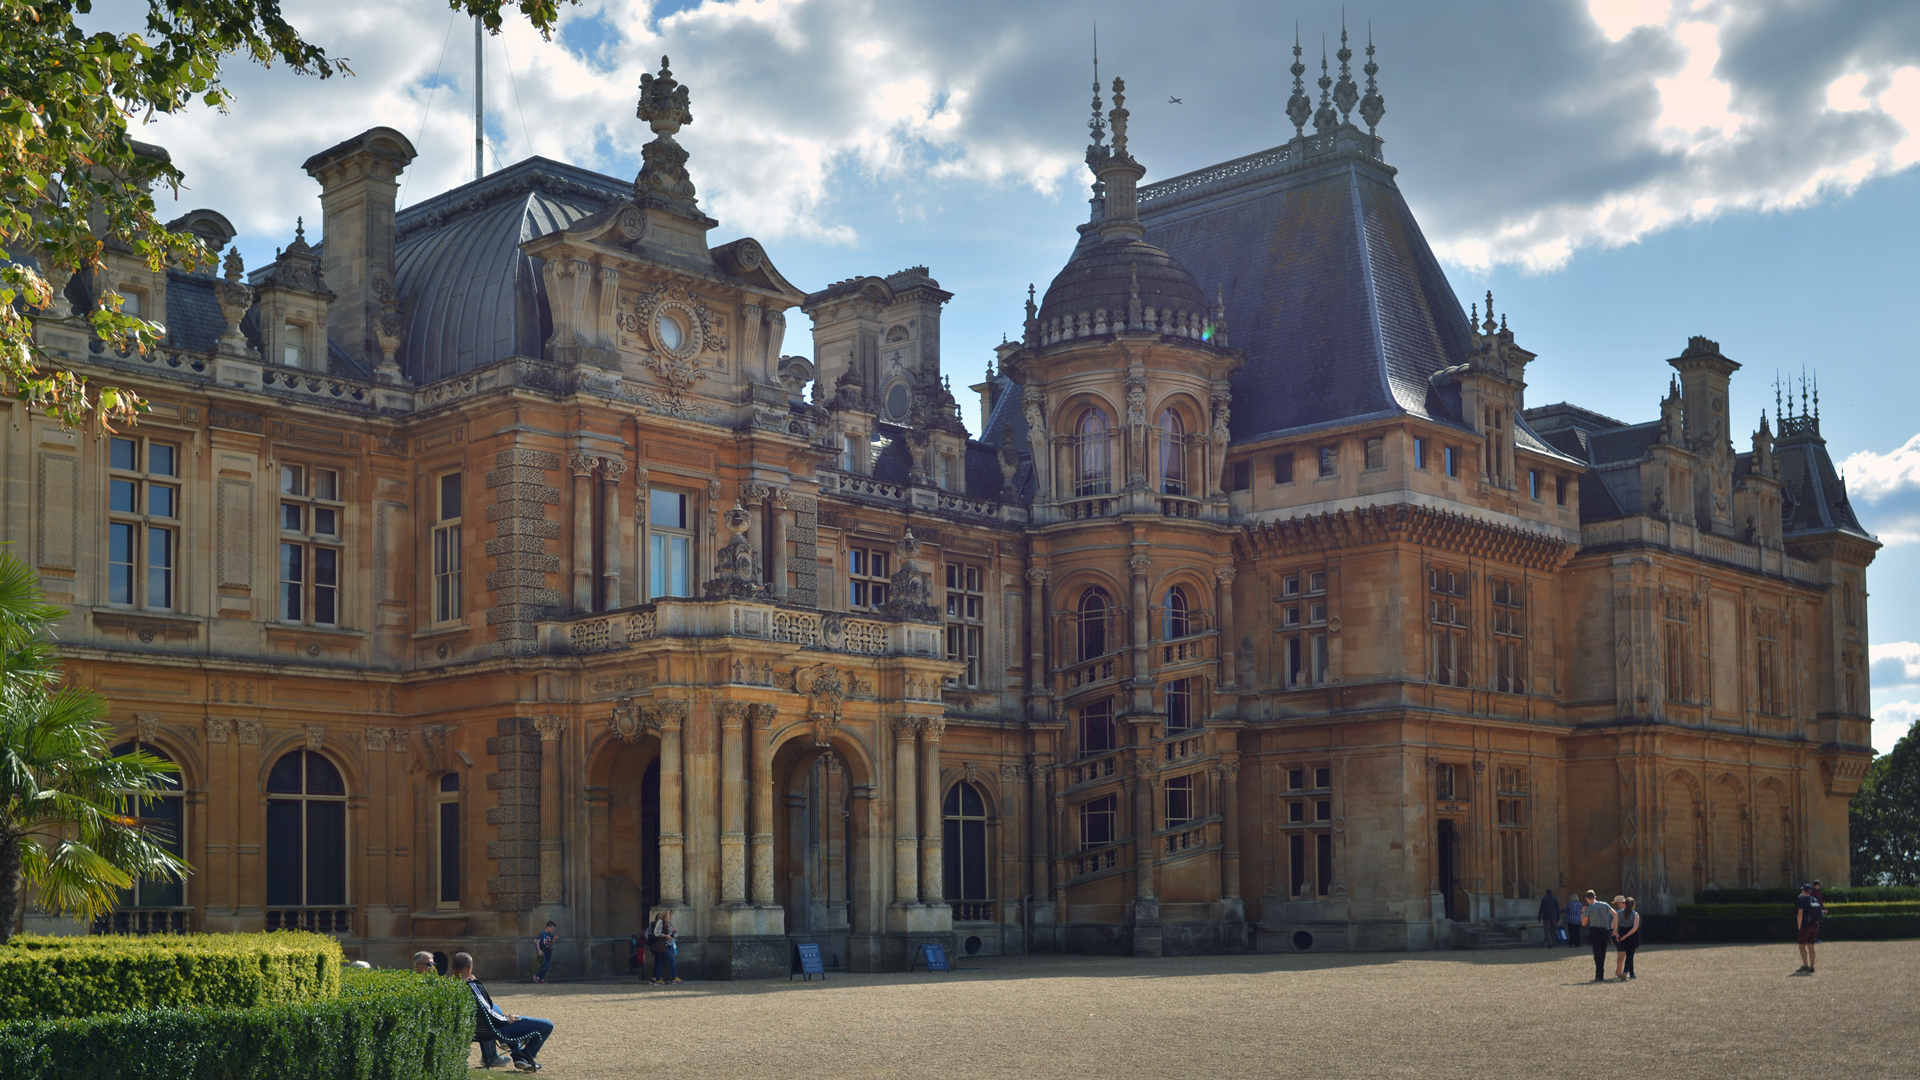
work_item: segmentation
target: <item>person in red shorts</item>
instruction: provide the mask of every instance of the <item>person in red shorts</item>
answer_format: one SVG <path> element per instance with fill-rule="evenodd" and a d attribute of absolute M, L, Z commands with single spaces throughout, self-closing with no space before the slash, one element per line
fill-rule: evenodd
<path fill-rule="evenodd" d="M 1801 894 L 1795 902 L 1798 946 L 1803 963 L 1795 974 L 1811 974 L 1815 972 L 1817 944 L 1820 924 L 1824 914 L 1824 908 L 1811 883 L 1802 886 Z"/>

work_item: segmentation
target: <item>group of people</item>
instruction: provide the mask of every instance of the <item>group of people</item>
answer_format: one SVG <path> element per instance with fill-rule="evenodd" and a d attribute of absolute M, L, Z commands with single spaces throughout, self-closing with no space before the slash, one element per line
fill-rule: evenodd
<path fill-rule="evenodd" d="M 1617 981 L 1635 979 L 1634 954 L 1642 939 L 1642 921 L 1635 898 L 1617 895 L 1609 902 L 1601 902 L 1593 890 L 1570 897 L 1563 909 L 1550 889 L 1542 899 L 1539 914 L 1546 947 L 1553 947 L 1557 922 L 1569 948 L 1578 948 L 1584 928 L 1593 950 L 1596 982 L 1606 982 L 1605 960 L 1609 943 L 1616 951 L 1615 977 Z"/>
<path fill-rule="evenodd" d="M 483 1067 L 491 1069 L 509 1063 L 521 1071 L 530 1072 L 540 1070 L 537 1055 L 553 1032 L 555 1025 L 548 1020 L 508 1013 L 497 1006 L 483 984 L 474 973 L 474 959 L 468 952 L 457 952 L 451 958 L 449 975 L 464 981 L 475 1001 L 476 1013 L 475 1039 L 480 1044 Z M 434 974 L 436 970 L 434 954 L 423 951 L 414 954 L 412 966 L 415 973 Z M 502 1056 L 498 1050 L 501 1045 L 508 1047 L 508 1055 Z M 547 931 L 552 932 L 555 924 L 548 922 Z"/>

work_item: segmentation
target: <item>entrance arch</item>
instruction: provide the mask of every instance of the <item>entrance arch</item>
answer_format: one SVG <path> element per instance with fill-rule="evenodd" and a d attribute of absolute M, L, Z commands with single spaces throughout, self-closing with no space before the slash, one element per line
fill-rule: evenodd
<path fill-rule="evenodd" d="M 628 935 L 643 933 L 652 909 L 660 900 L 660 744 L 657 738 L 645 738 L 633 743 L 610 740 L 594 757 L 589 794 L 592 817 L 592 909 L 590 934 L 597 939 L 623 942 Z M 616 972 L 625 970 L 623 961 L 615 965 Z"/>
<path fill-rule="evenodd" d="M 790 940 L 820 943 L 824 960 L 853 971 L 877 970 L 883 917 L 872 883 L 873 788 L 864 751 L 845 734 L 834 734 L 827 745 L 820 745 L 811 727 L 793 729 L 774 751 L 772 769 L 775 804 L 774 898 L 785 910 L 785 923 Z"/>

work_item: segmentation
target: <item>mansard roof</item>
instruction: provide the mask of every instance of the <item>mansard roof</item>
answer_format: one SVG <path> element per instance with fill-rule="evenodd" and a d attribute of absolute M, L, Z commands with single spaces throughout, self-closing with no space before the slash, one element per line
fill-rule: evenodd
<path fill-rule="evenodd" d="M 518 355 L 539 356 L 551 326 L 540 259 L 525 255 L 519 245 L 601 211 L 631 194 L 632 183 L 540 157 L 534 157 L 400 211 L 396 219 L 395 277 L 407 328 L 397 362 L 411 379 L 425 384 Z"/>
<path fill-rule="evenodd" d="M 1277 148 L 1140 188 L 1139 211 L 1150 241 L 1180 261 L 1207 295 L 1221 290 L 1234 344 L 1246 354 L 1246 364 L 1233 379 L 1232 437 L 1240 443 L 1293 429 L 1381 415 L 1405 414 L 1459 423 L 1428 383 L 1435 371 L 1468 361 L 1468 320 L 1395 182 L 1396 171 L 1378 158 L 1380 142 L 1345 124 L 1335 132 L 1297 139 Z"/>
<path fill-rule="evenodd" d="M 1852 509 L 1846 490 L 1820 433 L 1818 417 L 1788 416 L 1780 419 L 1781 435 L 1775 445 L 1776 463 L 1783 486 L 1784 533 L 1788 536 L 1837 531 L 1868 535 Z"/>

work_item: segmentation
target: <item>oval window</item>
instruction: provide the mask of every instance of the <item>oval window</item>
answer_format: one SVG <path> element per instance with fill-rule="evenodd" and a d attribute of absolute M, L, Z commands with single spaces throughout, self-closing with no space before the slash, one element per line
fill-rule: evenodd
<path fill-rule="evenodd" d="M 664 315 L 659 320 L 658 333 L 659 341 L 662 347 L 669 351 L 676 351 L 680 349 L 684 339 L 682 327 L 676 319 L 671 316 Z"/>
<path fill-rule="evenodd" d="M 895 384 L 888 393 L 887 404 L 889 415 L 897 419 L 905 416 L 909 408 L 909 393 L 905 384 Z"/>

